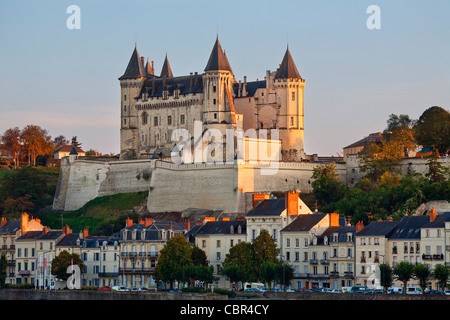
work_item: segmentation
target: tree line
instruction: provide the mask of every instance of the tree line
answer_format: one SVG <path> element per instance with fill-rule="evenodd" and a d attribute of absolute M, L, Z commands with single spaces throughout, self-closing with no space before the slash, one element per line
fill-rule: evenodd
<path fill-rule="evenodd" d="M 0 137 L 0 150 L 11 156 L 14 168 L 20 165 L 20 161 L 25 161 L 29 165 L 35 166 L 37 158 L 40 157 L 51 156 L 52 154 L 57 148 L 70 143 L 75 146 L 80 147 L 81 145 L 78 141 L 75 135 L 70 142 L 64 135 L 60 135 L 52 139 L 47 130 L 37 125 L 28 125 L 21 129 L 17 127 L 7 129 Z"/>
<path fill-rule="evenodd" d="M 347 217 L 354 224 L 360 220 L 366 224 L 371 221 L 391 217 L 395 220 L 400 220 L 404 215 L 408 215 L 414 212 L 420 204 L 434 200 L 445 200 L 450 201 L 450 190 L 449 169 L 439 162 L 440 155 L 446 155 L 450 147 L 450 115 L 448 111 L 438 107 L 432 107 L 424 112 L 417 122 L 404 115 L 391 115 L 387 122 L 387 128 L 383 131 L 383 140 L 368 143 L 358 157 L 360 170 L 364 175 L 353 187 L 349 187 L 339 177 L 334 163 L 319 166 L 314 169 L 312 177 L 313 194 L 321 211 L 326 212 L 337 212 Z M 427 159 L 427 172 L 423 175 L 413 171 L 403 176 L 398 165 L 401 160 L 408 156 L 409 151 L 413 150 L 419 144 L 433 149 L 432 155 Z"/>

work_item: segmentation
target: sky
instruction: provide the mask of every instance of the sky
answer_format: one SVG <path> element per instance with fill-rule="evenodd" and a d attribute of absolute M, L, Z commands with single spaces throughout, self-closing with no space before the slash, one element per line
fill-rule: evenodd
<path fill-rule="evenodd" d="M 304 106 L 305 110 L 304 148 L 306 153 L 330 156 L 342 152 L 342 148 L 372 133 L 384 131 L 389 114 L 406 114 L 416 120 L 431 105 L 450 109 L 450 0 L 417 1 L 413 0 L 340 0 L 294 1 L 238 0 L 174 0 L 164 1 L 142 0 L 33 0 L 1 0 L 0 8 L 0 134 L 9 128 L 35 124 L 47 129 L 52 137 L 63 135 L 69 138 L 76 136 L 84 149 L 95 149 L 103 153 L 118 153 L 120 148 L 120 88 L 118 79 L 124 72 L 136 43 L 140 55 L 155 61 L 155 70 L 160 73 L 166 53 L 175 76 L 187 75 L 191 72 L 203 73 L 217 35 L 238 81 L 247 76 L 248 81 L 265 78 L 266 70 L 275 70 L 281 62 L 288 45 L 299 72 L 306 81 Z M 68 29 L 67 24 L 73 13 L 66 10 L 71 4 L 80 7 L 80 29 Z M 368 29 L 367 24 L 374 12 L 366 13 L 371 4 L 380 7 L 380 29 Z"/>

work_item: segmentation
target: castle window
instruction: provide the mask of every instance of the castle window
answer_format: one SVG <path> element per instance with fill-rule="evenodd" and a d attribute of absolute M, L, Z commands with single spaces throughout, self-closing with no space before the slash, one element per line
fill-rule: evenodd
<path fill-rule="evenodd" d="M 128 100 L 127 99 L 127 97 L 128 96 L 124 95 L 124 101 Z"/>
<path fill-rule="evenodd" d="M 172 125 L 172 116 L 168 116 L 167 121 L 168 125 Z"/>
<path fill-rule="evenodd" d="M 158 117 L 154 117 L 154 126 L 158 126 Z"/>
<path fill-rule="evenodd" d="M 214 113 L 214 119 L 217 119 L 217 113 Z"/>
<path fill-rule="evenodd" d="M 127 122 L 125 118 L 124 121 L 125 126 Z"/>
<path fill-rule="evenodd" d="M 143 112 L 142 115 L 142 124 L 144 125 L 148 123 L 148 116 L 147 112 Z"/>
<path fill-rule="evenodd" d="M 294 117 L 290 117 L 290 125 L 293 126 L 294 124 Z"/>
<path fill-rule="evenodd" d="M 213 104 L 216 105 L 216 99 L 213 99 Z"/>
<path fill-rule="evenodd" d="M 213 92 L 216 92 L 216 86 L 213 86 Z"/>
<path fill-rule="evenodd" d="M 185 124 L 185 115 L 181 115 L 180 118 L 180 124 Z"/>
<path fill-rule="evenodd" d="M 295 101 L 295 92 L 292 92 L 292 101 Z"/>
<path fill-rule="evenodd" d="M 126 112 L 127 108 L 128 107 L 124 106 L 124 112 Z"/>

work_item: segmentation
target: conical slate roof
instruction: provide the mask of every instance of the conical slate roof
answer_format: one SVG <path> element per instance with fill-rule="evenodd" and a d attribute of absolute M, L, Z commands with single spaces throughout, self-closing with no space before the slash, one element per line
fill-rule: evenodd
<path fill-rule="evenodd" d="M 163 66 L 160 77 L 165 78 L 163 77 L 172 78 L 173 76 L 172 71 L 166 54 L 165 60 Z"/>
<path fill-rule="evenodd" d="M 220 44 L 218 37 L 217 38 L 215 44 L 212 51 L 206 67 L 203 71 L 215 71 L 217 70 L 232 71 L 228 60 Z"/>
<path fill-rule="evenodd" d="M 129 79 L 133 79 L 142 78 L 143 76 L 143 71 L 141 67 L 141 60 L 138 52 L 136 46 L 135 47 L 135 48 L 129 62 L 125 72 L 119 79 L 120 80 Z"/>
<path fill-rule="evenodd" d="M 287 48 L 285 55 L 281 64 L 275 76 L 276 79 L 302 79 L 302 78 L 299 73 L 293 59 L 289 50 L 289 48 Z"/>
<path fill-rule="evenodd" d="M 147 76 L 149 76 L 154 75 L 154 71 L 151 65 L 150 66 L 148 59 L 145 67 L 145 72 Z"/>

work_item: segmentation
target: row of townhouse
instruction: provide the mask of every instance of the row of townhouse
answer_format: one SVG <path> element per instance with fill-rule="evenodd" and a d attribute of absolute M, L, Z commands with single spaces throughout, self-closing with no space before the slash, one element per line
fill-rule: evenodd
<path fill-rule="evenodd" d="M 399 221 L 382 221 L 372 222 L 364 228 L 361 224 L 357 225 L 356 242 L 356 269 L 357 273 L 356 284 L 371 287 L 380 287 L 380 275 L 377 267 L 379 263 L 387 263 L 393 267 L 403 260 L 412 263 L 426 263 L 432 271 L 437 264 L 450 265 L 450 212 L 446 212 L 438 214 L 433 208 L 428 216 L 405 216 Z M 434 278 L 431 278 L 430 284 L 430 288 L 440 289 Z M 413 280 L 408 283 L 412 286 L 417 286 L 419 281 Z M 400 282 L 396 282 L 395 286 L 401 286 Z"/>
<path fill-rule="evenodd" d="M 379 263 L 388 263 L 394 267 L 401 261 L 418 262 L 427 263 L 432 270 L 437 263 L 450 265 L 450 212 L 438 214 L 432 209 L 429 216 L 405 216 L 399 221 L 375 221 L 365 226 L 360 222 L 354 227 L 347 224 L 344 218 L 335 213 L 312 213 L 295 193 L 287 193 L 285 199 L 272 199 L 260 194 L 255 195 L 254 208 L 249 211 L 245 217 L 239 221 L 206 221 L 202 224 L 197 225 L 188 232 L 187 237 L 191 242 L 205 251 L 209 264 L 213 267 L 218 286 L 231 289 L 231 284 L 221 274 L 221 264 L 232 246 L 242 241 L 251 242 L 257 237 L 262 229 L 268 230 L 280 250 L 279 258 L 288 262 L 294 267 L 294 278 L 289 285 L 294 288 L 324 288 L 337 289 L 358 285 L 368 286 L 370 288 L 380 288 Z M 430 288 L 437 288 L 435 281 L 431 279 Z M 418 285 L 417 281 L 412 280 L 410 285 Z M 395 281 L 394 286 L 401 286 L 401 282 Z"/>
<path fill-rule="evenodd" d="M 84 267 L 80 275 L 80 285 L 85 286 L 110 286 L 123 285 L 131 288 L 145 286 L 151 288 L 157 287 L 152 277 L 160 251 L 168 240 L 175 235 L 186 233 L 190 223 L 184 225 L 174 222 L 156 222 L 150 219 L 141 220 L 136 223 L 127 218 L 125 227 L 119 233 L 109 236 L 89 236 L 87 228 L 78 233 L 73 233 L 67 225 L 60 230 L 53 230 L 40 224 L 39 219 L 31 219 L 24 212 L 19 219 L 10 220 L 2 219 L 0 229 L 0 238 L 3 243 L 0 254 L 5 253 L 7 260 L 7 273 L 6 284 L 31 284 L 37 287 L 47 287 L 55 285 L 56 289 L 66 287 L 66 283 L 58 280 L 51 273 L 52 260 L 63 251 L 78 254 L 83 262 Z"/>

